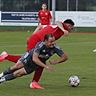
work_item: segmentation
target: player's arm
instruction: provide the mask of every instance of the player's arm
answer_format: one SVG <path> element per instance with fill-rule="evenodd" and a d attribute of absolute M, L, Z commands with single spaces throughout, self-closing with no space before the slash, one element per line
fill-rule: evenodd
<path fill-rule="evenodd" d="M 39 57 L 39 54 L 35 52 L 33 54 L 33 61 L 38 65 L 42 67 L 47 68 L 48 66 L 39 60 L 41 59 L 37 58 Z"/>
<path fill-rule="evenodd" d="M 35 52 L 33 54 L 33 58 L 32 58 L 34 62 L 38 65 L 47 69 L 50 71 L 54 70 L 53 69 L 47 65 L 40 61 L 39 56 L 39 54 Z"/>
<path fill-rule="evenodd" d="M 67 55 L 63 54 L 63 55 L 58 58 L 59 59 L 54 60 L 50 60 L 49 63 L 54 65 L 57 64 L 64 62 L 67 60 Z"/>
<path fill-rule="evenodd" d="M 67 56 L 59 46 L 56 46 L 55 48 L 55 52 L 59 57 L 59 58 L 55 60 L 49 61 L 50 64 L 56 64 L 64 62 L 69 58 Z"/>
<path fill-rule="evenodd" d="M 69 32 L 66 30 L 64 28 L 61 22 L 60 21 L 56 21 L 57 26 L 64 32 L 64 35 L 68 35 Z"/>
<path fill-rule="evenodd" d="M 37 27 L 34 31 L 34 33 L 35 33 L 42 29 L 43 27 L 44 26 L 40 24 L 39 23 Z"/>

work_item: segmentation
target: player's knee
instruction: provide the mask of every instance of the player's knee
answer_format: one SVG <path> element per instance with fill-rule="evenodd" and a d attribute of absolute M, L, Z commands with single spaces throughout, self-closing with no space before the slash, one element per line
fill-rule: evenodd
<path fill-rule="evenodd" d="M 23 76 L 23 74 L 19 72 L 15 72 L 13 73 L 15 77 L 19 77 Z"/>
<path fill-rule="evenodd" d="M 24 65 L 21 63 L 17 63 L 13 66 L 17 69 L 19 69 L 23 67 Z"/>
<path fill-rule="evenodd" d="M 68 56 L 65 54 L 64 53 L 63 59 L 64 61 L 68 60 Z"/>
<path fill-rule="evenodd" d="M 65 59 L 68 60 L 68 56 L 66 54 Z"/>
<path fill-rule="evenodd" d="M 19 74 L 16 74 L 16 77 L 21 77 L 23 75 Z"/>

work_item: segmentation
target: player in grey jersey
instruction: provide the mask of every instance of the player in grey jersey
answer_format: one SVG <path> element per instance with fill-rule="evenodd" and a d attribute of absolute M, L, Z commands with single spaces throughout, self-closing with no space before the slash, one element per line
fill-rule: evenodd
<path fill-rule="evenodd" d="M 1 84 L 2 82 L 11 80 L 21 76 L 29 74 L 36 70 L 39 66 L 43 67 L 49 70 L 50 71 L 54 70 L 53 69 L 52 67 L 46 64 L 46 62 L 55 52 L 60 58 L 58 60 L 50 61 L 50 64 L 56 64 L 61 63 L 67 60 L 67 55 L 60 49 L 61 48 L 57 46 L 54 41 L 55 41 L 55 39 L 53 35 L 49 34 L 47 34 L 46 36 L 45 34 L 44 41 L 38 42 L 34 49 L 30 50 L 32 51 L 27 52 L 19 59 L 17 63 L 6 70 L 0 74 L 0 80 Z"/>

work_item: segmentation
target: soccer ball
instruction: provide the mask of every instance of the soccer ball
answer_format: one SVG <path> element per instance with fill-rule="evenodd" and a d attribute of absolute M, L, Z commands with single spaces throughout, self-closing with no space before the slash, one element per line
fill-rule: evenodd
<path fill-rule="evenodd" d="M 74 75 L 72 76 L 70 76 L 68 80 L 69 85 L 73 87 L 77 87 L 79 85 L 80 81 L 79 77 Z"/>

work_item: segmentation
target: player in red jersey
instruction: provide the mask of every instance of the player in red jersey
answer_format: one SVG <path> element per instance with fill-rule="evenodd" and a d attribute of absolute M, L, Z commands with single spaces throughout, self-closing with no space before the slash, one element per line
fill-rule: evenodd
<path fill-rule="evenodd" d="M 46 3 L 44 3 L 42 4 L 42 8 L 43 9 L 39 10 L 38 14 L 38 18 L 39 22 L 38 26 L 35 30 L 35 32 L 36 32 L 41 29 L 43 25 L 49 25 L 51 21 L 52 16 L 51 15 L 50 11 L 46 9 L 48 8 L 47 7 Z"/>
<path fill-rule="evenodd" d="M 27 43 L 27 51 L 28 51 L 35 47 L 36 43 L 44 39 L 44 36 L 47 34 L 53 34 L 56 40 L 60 38 L 60 37 L 64 35 L 64 36 L 68 35 L 68 33 L 72 30 L 74 26 L 74 22 L 70 19 L 65 20 L 63 23 L 62 23 L 58 21 L 56 25 L 48 25 L 37 32 L 32 34 L 28 40 Z M 43 70 L 43 67 L 39 67 L 35 72 L 35 74 L 31 84 L 29 85 L 33 88 L 41 88 L 37 82 L 39 81 Z M 16 61 L 22 56 L 16 56 L 8 54 L 5 52 L 3 52 L 0 56 L 0 61 L 7 60 L 14 62 L 18 62 Z"/>
<path fill-rule="evenodd" d="M 47 10 L 47 6 L 44 2 L 44 4 L 42 4 L 42 10 L 41 10 L 38 12 L 39 24 L 44 25 L 49 25 L 50 23 L 51 18 L 52 18 L 51 14 L 49 10 Z"/>

